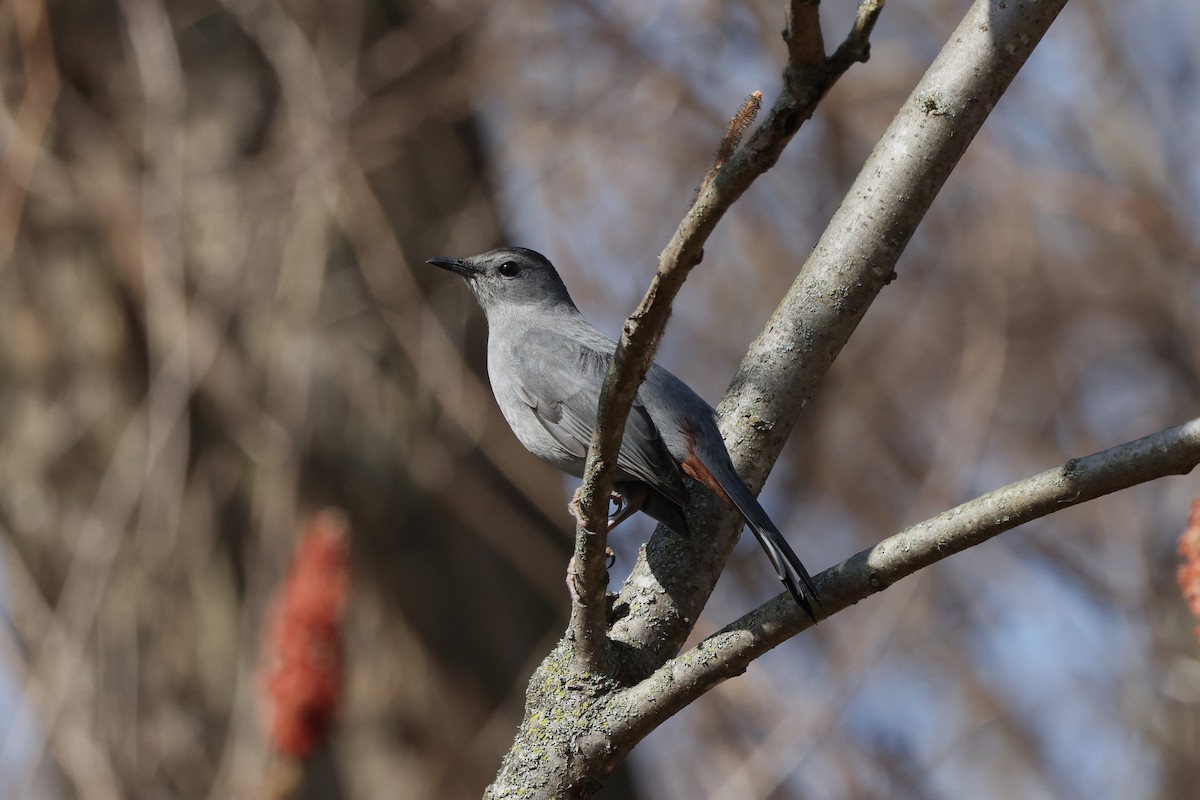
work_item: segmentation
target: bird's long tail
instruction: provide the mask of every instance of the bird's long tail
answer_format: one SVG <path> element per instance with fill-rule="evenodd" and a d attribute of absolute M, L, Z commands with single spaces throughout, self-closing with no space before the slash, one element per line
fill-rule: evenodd
<path fill-rule="evenodd" d="M 771 561 L 779 578 L 798 604 L 816 624 L 817 618 L 813 605 L 821 605 L 813 579 L 786 540 L 748 489 L 738 481 L 738 486 L 725 487 L 732 502 L 744 518 Z"/>

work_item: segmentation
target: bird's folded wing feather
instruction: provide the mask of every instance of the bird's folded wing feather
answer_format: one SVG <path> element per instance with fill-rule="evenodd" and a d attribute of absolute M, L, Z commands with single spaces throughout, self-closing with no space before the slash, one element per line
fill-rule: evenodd
<path fill-rule="evenodd" d="M 518 390 L 541 424 L 556 441 L 575 456 L 584 458 L 591 440 L 600 392 L 612 356 L 583 344 L 568 342 L 549 333 L 535 332 L 526 337 L 521 348 L 523 357 L 517 360 L 525 367 L 517 377 Z M 618 467 L 626 473 L 649 484 L 678 505 L 687 506 L 689 498 L 680 470 L 668 451 L 653 421 L 640 401 L 636 397 L 625 428 L 618 458 Z M 532 353 L 553 353 L 560 368 L 528 356 Z M 570 363 L 570 368 L 562 369 L 561 363 Z"/>

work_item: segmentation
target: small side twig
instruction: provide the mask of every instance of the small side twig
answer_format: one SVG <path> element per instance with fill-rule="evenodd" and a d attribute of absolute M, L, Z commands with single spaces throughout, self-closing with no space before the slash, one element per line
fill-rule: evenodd
<path fill-rule="evenodd" d="M 696 194 L 696 198 L 706 190 L 718 172 L 738 148 L 746 131 L 753 122 L 761 109 L 762 92 L 756 90 L 745 100 L 737 113 L 732 117 L 709 170 L 702 180 Z"/>
<path fill-rule="evenodd" d="M 825 66 L 825 47 L 819 19 L 819 0 L 789 0 L 787 11 L 786 26 L 783 35 L 788 51 L 788 73 L 793 76 L 823 70 Z"/>
<path fill-rule="evenodd" d="M 879 15 L 882 10 L 885 0 L 863 0 L 858 7 L 855 23 L 847 37 L 828 60 L 830 69 L 843 71 L 855 63 L 868 61 L 870 54 L 870 37 Z"/>

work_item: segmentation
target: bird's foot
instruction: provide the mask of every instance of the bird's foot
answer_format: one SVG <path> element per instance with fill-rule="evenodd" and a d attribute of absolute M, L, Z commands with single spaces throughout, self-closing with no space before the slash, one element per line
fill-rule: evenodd
<path fill-rule="evenodd" d="M 578 487 L 573 494 L 572 498 L 568 504 L 568 511 L 575 519 L 578 524 L 582 524 L 583 520 L 581 508 L 580 509 L 582 487 Z M 625 510 L 627 506 L 625 499 L 620 492 L 613 490 L 610 494 L 610 501 L 616 504 L 617 508 L 614 516 L 609 517 L 608 526 L 610 530 L 616 524 L 612 521 L 620 516 Z"/>
<path fill-rule="evenodd" d="M 643 487 L 628 488 L 625 492 L 614 490 L 610 493 L 610 500 L 616 507 L 612 515 L 608 519 L 607 528 L 608 532 L 641 509 L 645 502 L 647 493 Z M 575 490 L 568 504 L 568 510 L 578 524 L 583 524 L 583 518 L 580 506 L 582 486 Z"/>
<path fill-rule="evenodd" d="M 610 500 L 615 506 L 613 513 L 608 519 L 608 530 L 610 531 L 630 514 L 629 508 L 629 504 L 624 495 L 620 491 L 613 490 L 610 495 Z"/>
<path fill-rule="evenodd" d="M 573 555 L 568 563 L 565 582 L 572 602 L 586 607 L 587 603 L 582 600 L 581 589 L 579 582 L 579 573 L 575 558 Z M 607 588 L 609 578 L 608 570 L 614 566 L 616 561 L 615 553 L 611 547 L 605 547 L 606 569 L 604 576 L 604 584 Z"/>
<path fill-rule="evenodd" d="M 620 491 L 613 490 L 612 496 L 617 505 L 616 512 L 608 519 L 608 530 L 610 531 L 622 522 L 643 508 L 646 502 L 649 493 L 644 484 L 632 482 L 622 483 Z"/>
<path fill-rule="evenodd" d="M 582 487 L 578 487 L 574 492 L 572 498 L 568 504 L 568 510 L 578 524 L 582 524 L 583 521 L 580 509 L 580 500 Z"/>
<path fill-rule="evenodd" d="M 573 555 L 568 563 L 565 580 L 572 603 L 584 606 L 588 605 L 582 600 L 578 583 L 579 574 L 576 565 L 576 560 Z"/>

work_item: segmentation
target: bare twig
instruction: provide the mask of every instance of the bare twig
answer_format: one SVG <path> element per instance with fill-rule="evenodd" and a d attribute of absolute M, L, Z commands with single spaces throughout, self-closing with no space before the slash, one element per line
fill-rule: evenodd
<path fill-rule="evenodd" d="M 828 60 L 831 70 L 846 70 L 854 63 L 868 60 L 870 53 L 870 35 L 886 0 L 863 0 L 858 8 L 855 22 L 849 35 Z"/>
<path fill-rule="evenodd" d="M 826 55 L 819 15 L 819 0 L 789 0 L 787 11 L 787 23 L 783 36 L 788 48 L 788 75 L 810 74 L 822 71 L 825 67 Z"/>
<path fill-rule="evenodd" d="M 817 576 L 823 602 L 822 613 L 832 615 L 930 565 L 1030 521 L 1132 486 L 1171 475 L 1187 474 L 1200 463 L 1200 418 L 1086 457 L 1069 460 L 1061 466 L 998 489 L 910 527 Z M 662 666 L 651 677 L 628 691 L 625 703 L 635 711 L 622 717 L 628 723 L 613 732 L 615 736 L 632 735 L 638 738 L 720 682 L 745 671 L 749 662 L 813 624 L 782 594 Z"/>
<path fill-rule="evenodd" d="M 755 91 L 744 101 L 742 106 L 730 121 L 725 135 L 714 157 L 713 163 L 701 182 L 697 191 L 697 196 L 705 191 L 719 171 L 739 147 L 746 131 L 753 123 L 761 108 L 761 101 L 762 95 L 760 91 Z"/>
<path fill-rule="evenodd" d="M 607 511 L 624 424 L 643 376 L 652 362 L 675 297 L 690 272 L 702 259 L 704 244 L 724 214 L 761 174 L 770 169 L 803 122 L 811 117 L 821 99 L 854 61 L 844 58 L 835 63 L 816 54 L 821 42 L 816 3 L 796 2 L 789 7 L 788 30 L 789 63 L 784 72 L 784 87 L 766 119 L 750 138 L 701 189 L 692 206 L 659 258 L 659 267 L 643 300 L 626 322 L 602 392 L 579 500 L 579 522 L 574 555 L 581 600 L 573 605 L 569 637 L 575 641 L 575 670 L 584 673 L 604 673 L 608 644 L 603 598 Z M 864 0 L 852 36 L 865 39 L 883 6 L 882 0 Z M 868 50 L 863 44 L 852 49 L 865 60 Z"/>

